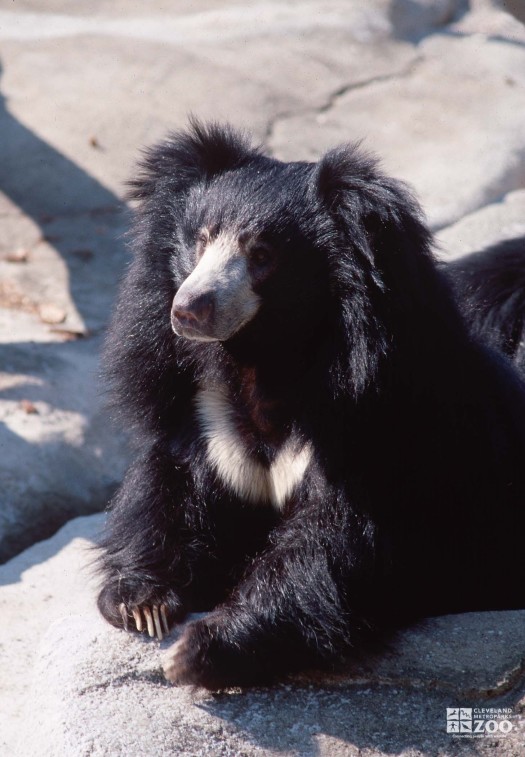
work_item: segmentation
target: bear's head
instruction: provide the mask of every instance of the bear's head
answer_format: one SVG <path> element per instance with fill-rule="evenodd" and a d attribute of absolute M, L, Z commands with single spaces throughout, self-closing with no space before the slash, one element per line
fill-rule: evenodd
<path fill-rule="evenodd" d="M 193 121 L 188 131 L 174 135 L 148 152 L 141 174 L 133 184 L 133 197 L 142 201 L 146 218 L 155 218 L 157 236 L 175 286 L 171 311 L 171 326 L 177 337 L 195 342 L 228 342 L 241 339 L 288 344 L 292 353 L 297 344 L 324 337 L 326 354 L 331 353 L 331 371 L 334 382 L 346 388 L 349 378 L 355 393 L 368 382 L 395 340 L 393 331 L 405 328 L 408 318 L 424 301 L 421 283 L 430 270 L 429 233 L 420 219 L 419 207 L 404 185 L 383 175 L 374 160 L 355 145 L 341 147 L 326 154 L 318 163 L 297 162 L 285 163 L 265 156 L 241 134 L 226 126 L 206 125 Z"/>
<path fill-rule="evenodd" d="M 180 263 L 184 262 L 183 276 L 188 272 L 174 297 L 171 318 L 175 333 L 186 338 L 227 341 L 250 324 L 250 331 L 281 333 L 318 332 L 325 318 L 329 294 L 326 256 L 322 240 L 323 224 L 312 200 L 307 195 L 311 166 L 299 163 L 286 164 L 255 154 L 251 159 L 206 181 L 198 183 L 189 190 L 182 222 L 179 227 L 179 249 L 182 253 L 174 264 L 176 276 L 180 271 Z"/>

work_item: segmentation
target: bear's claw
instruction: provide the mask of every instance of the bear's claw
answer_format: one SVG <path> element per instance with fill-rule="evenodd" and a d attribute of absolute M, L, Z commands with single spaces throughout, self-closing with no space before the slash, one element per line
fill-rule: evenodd
<path fill-rule="evenodd" d="M 124 630 L 127 631 L 129 630 L 128 615 L 127 609 L 124 603 L 120 603 L 118 608 L 123 622 Z"/>
<path fill-rule="evenodd" d="M 148 606 L 133 607 L 130 612 L 124 603 L 120 603 L 118 608 L 123 622 L 124 631 L 129 631 L 129 618 L 133 617 L 136 629 L 139 633 L 146 629 L 151 638 L 157 637 L 159 641 L 163 641 L 164 635 L 169 635 L 170 627 L 168 622 L 166 604 Z"/>

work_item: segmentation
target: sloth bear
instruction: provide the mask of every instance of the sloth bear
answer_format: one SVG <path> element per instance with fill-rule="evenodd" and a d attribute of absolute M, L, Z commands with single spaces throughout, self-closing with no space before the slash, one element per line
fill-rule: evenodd
<path fill-rule="evenodd" d="M 136 440 L 137 454 L 110 509 L 100 560 L 104 583 L 97 603 L 104 617 L 115 626 L 161 637 L 189 612 L 211 610 L 210 614 L 188 625 L 170 652 L 164 669 L 169 681 L 211 688 L 268 683 L 299 670 L 337 666 L 400 627 L 429 615 L 525 606 L 523 543 L 525 503 L 525 392 L 509 362 L 470 336 L 431 253 L 431 237 L 414 198 L 403 184 L 384 175 L 374 160 L 354 145 L 331 150 L 317 163 L 279 161 L 266 156 L 230 127 L 193 122 L 188 131 L 176 134 L 148 152 L 131 192 L 139 204 L 134 234 L 135 256 L 123 283 L 106 349 L 106 368 L 115 405 Z"/>

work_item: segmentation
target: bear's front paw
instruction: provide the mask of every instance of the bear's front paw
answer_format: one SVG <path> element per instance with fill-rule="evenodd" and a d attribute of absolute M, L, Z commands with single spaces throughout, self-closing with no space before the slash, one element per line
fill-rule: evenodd
<path fill-rule="evenodd" d="M 221 688 L 225 685 L 218 670 L 221 666 L 220 651 L 221 646 L 219 625 L 213 622 L 212 618 L 195 622 L 188 626 L 178 641 L 168 650 L 168 654 L 163 667 L 166 678 L 174 684 L 187 684 L 199 686 L 213 690 Z"/>
<path fill-rule="evenodd" d="M 107 621 L 118 628 L 122 628 L 126 631 L 147 632 L 151 638 L 157 637 L 160 641 L 168 634 L 174 622 L 181 620 L 184 614 L 180 601 L 176 594 L 170 590 L 164 592 L 154 591 L 144 585 L 139 588 L 128 585 L 124 586 L 120 583 L 110 584 L 101 591 L 97 603 L 100 611 Z"/>
<path fill-rule="evenodd" d="M 235 625 L 228 621 L 228 616 L 217 611 L 204 619 L 191 623 L 186 629 L 179 640 L 169 649 L 163 667 L 166 678 L 172 683 L 182 685 L 193 685 L 216 691 L 235 686 L 246 686 L 264 683 L 270 681 L 269 666 L 264 662 L 262 650 L 258 655 L 251 647 L 244 646 L 247 642 L 246 636 L 241 640 L 236 638 Z"/>

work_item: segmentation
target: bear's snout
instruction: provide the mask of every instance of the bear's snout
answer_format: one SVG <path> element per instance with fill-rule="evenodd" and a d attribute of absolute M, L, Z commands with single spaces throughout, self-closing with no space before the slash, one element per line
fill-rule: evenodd
<path fill-rule="evenodd" d="M 215 308 L 214 301 L 214 297 L 212 292 L 206 292 L 196 295 L 185 293 L 180 293 L 175 296 L 172 307 L 171 314 L 171 322 L 173 330 L 180 336 L 186 336 L 195 335 L 208 336 L 213 322 L 213 317 Z"/>

